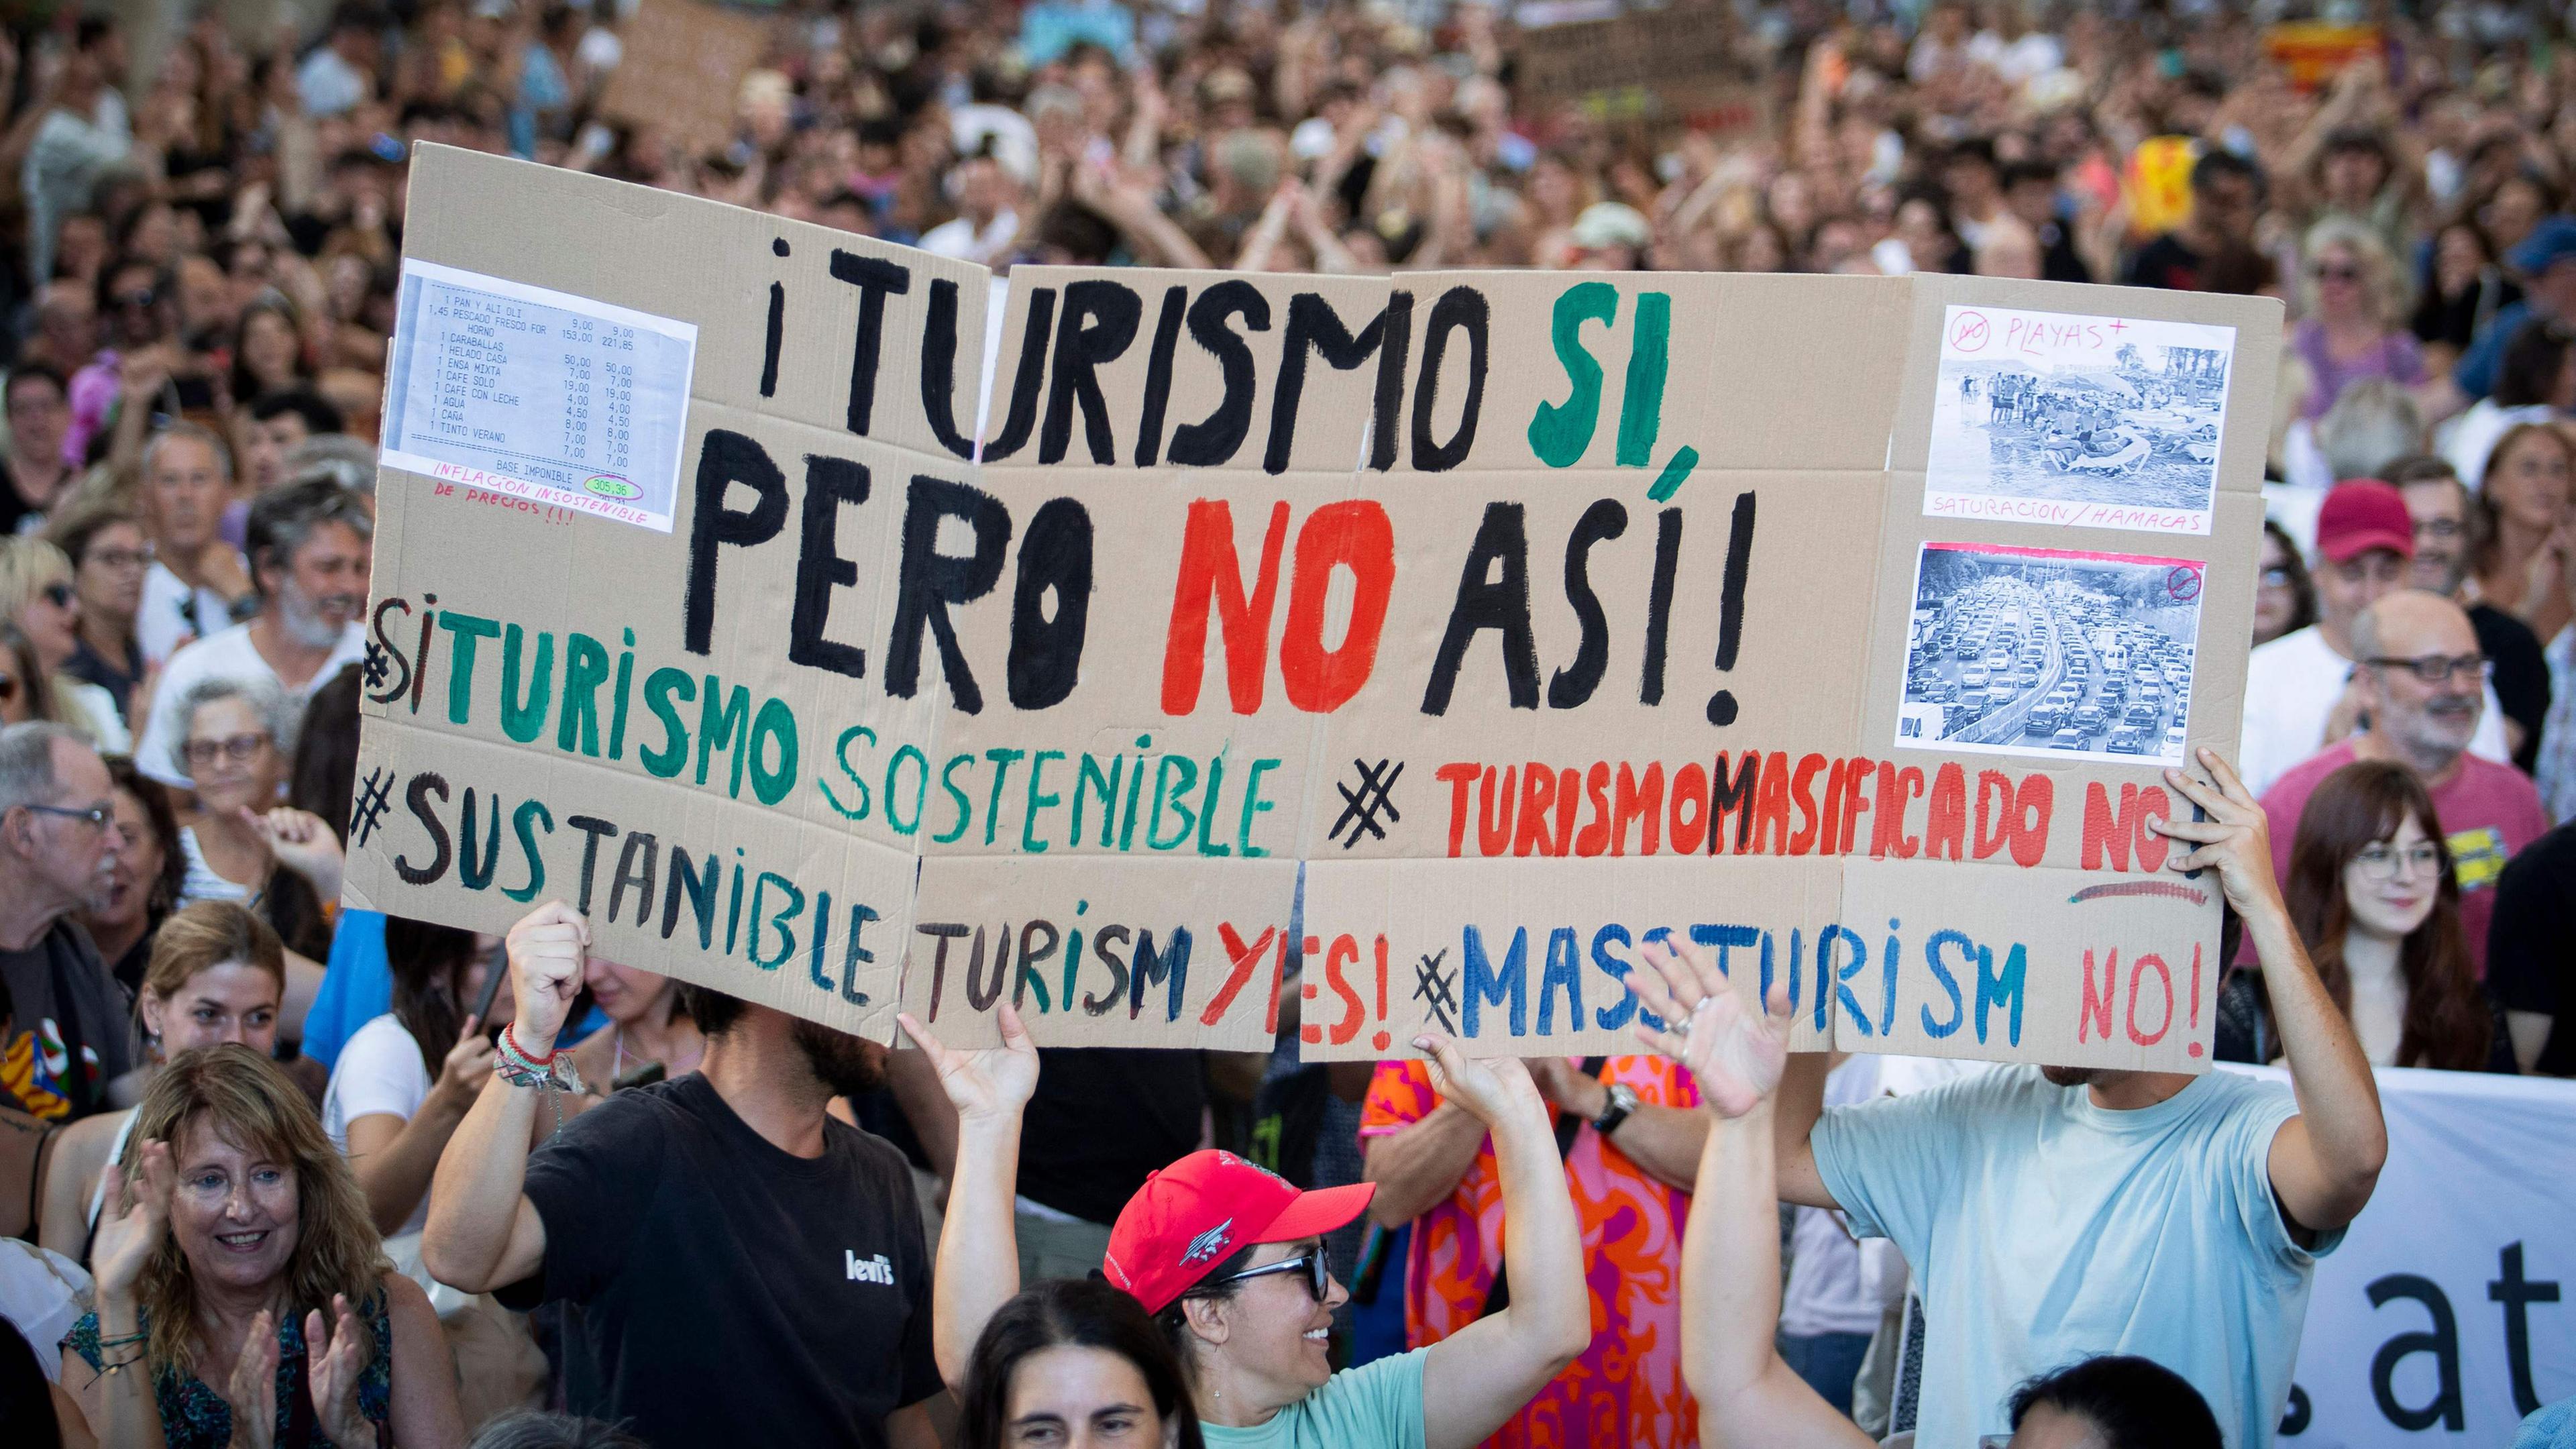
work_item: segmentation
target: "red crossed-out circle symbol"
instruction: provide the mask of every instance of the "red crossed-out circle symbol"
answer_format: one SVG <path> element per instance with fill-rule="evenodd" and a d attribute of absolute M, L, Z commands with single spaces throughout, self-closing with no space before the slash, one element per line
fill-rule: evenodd
<path fill-rule="evenodd" d="M 1964 311 L 1957 316 L 1950 329 L 1950 343 L 1955 352 L 1970 353 L 1980 351 L 1988 342 L 1990 335 L 1990 323 L 1980 312 Z"/>

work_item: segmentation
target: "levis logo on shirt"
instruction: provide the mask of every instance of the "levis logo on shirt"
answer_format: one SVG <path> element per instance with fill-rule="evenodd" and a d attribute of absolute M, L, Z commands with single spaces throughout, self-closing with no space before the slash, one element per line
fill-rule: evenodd
<path fill-rule="evenodd" d="M 885 1255 L 878 1254 L 864 1260 L 857 1257 L 854 1250 L 845 1249 L 845 1270 L 848 1281 L 867 1282 L 892 1287 L 895 1282 L 891 1263 Z"/>

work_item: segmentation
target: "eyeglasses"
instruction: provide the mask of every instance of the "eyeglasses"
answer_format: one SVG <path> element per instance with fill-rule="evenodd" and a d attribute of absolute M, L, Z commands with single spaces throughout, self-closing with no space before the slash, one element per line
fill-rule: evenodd
<path fill-rule="evenodd" d="M 2360 279 L 2361 274 L 2358 268 L 2349 266 L 2318 266 L 2312 269 L 2312 274 L 2317 280 L 2350 283 Z"/>
<path fill-rule="evenodd" d="M 2413 533 L 2420 538 L 2453 539 L 2463 536 L 2467 530 L 2460 521 L 2452 518 L 2433 518 L 2417 521 L 2413 526 Z"/>
<path fill-rule="evenodd" d="M 270 742 L 269 736 L 261 733 L 243 733 L 220 739 L 192 739 L 185 742 L 181 750 L 184 760 L 193 765 L 202 766 L 216 763 L 219 759 L 233 763 L 245 762 Z"/>
<path fill-rule="evenodd" d="M 2259 576 L 2259 585 L 2264 588 L 2288 588 L 2293 586 L 2294 577 L 2290 569 L 2285 566 L 2273 566 L 2262 570 Z"/>
<path fill-rule="evenodd" d="M 149 566 L 155 560 L 155 553 L 150 546 L 138 549 L 97 549 L 86 553 L 84 561 L 106 568 L 119 570 Z"/>
<path fill-rule="evenodd" d="M 122 307 L 130 309 L 147 309 L 153 305 L 157 298 L 157 294 L 154 289 L 146 288 L 118 296 L 115 300 Z"/>
<path fill-rule="evenodd" d="M 84 821 L 94 827 L 104 827 L 113 819 L 113 806 L 103 802 L 86 807 L 75 808 L 36 804 L 28 804 L 25 808 L 38 813 Z"/>
<path fill-rule="evenodd" d="M 1319 1304 L 1328 1296 L 1330 1283 L 1328 1262 L 1325 1254 L 1317 1251 L 1265 1266 L 1247 1270 L 1212 1281 L 1217 1284 L 1238 1283 L 1266 1276 L 1303 1272 L 1305 1285 Z"/>
<path fill-rule="evenodd" d="M 2363 661 L 2375 667 L 2405 669 L 2423 684 L 2438 686 L 2446 684 L 2456 675 L 2472 676 L 2472 682 L 2484 682 L 2493 667 L 2483 654 L 2472 653 L 2455 657 L 2432 656 L 2410 659 L 2376 657 Z"/>
<path fill-rule="evenodd" d="M 2438 875 L 2441 865 L 2441 848 L 2433 842 L 2419 843 L 2401 852 L 2386 842 L 2376 842 L 2357 852 L 2351 861 L 2368 877 L 2380 880 L 2395 879 L 2401 874 Z"/>
<path fill-rule="evenodd" d="M 58 581 L 43 586 L 39 591 L 41 597 L 58 609 L 70 607 L 75 597 L 73 588 L 69 583 Z"/>

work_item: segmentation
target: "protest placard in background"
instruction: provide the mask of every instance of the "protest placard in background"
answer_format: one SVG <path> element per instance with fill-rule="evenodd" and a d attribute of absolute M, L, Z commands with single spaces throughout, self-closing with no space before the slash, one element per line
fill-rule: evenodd
<path fill-rule="evenodd" d="M 1525 103 L 1571 104 L 1599 121 L 1681 123 L 1720 142 L 1766 133 L 1770 122 L 1768 89 L 1737 52 L 1742 29 L 1729 8 L 1718 4 L 1686 3 L 1527 31 L 1515 60 L 1514 87 Z"/>
<path fill-rule="evenodd" d="M 693 0 L 644 0 L 619 26 L 622 54 L 601 96 L 601 111 L 607 117 L 630 125 L 655 128 L 695 155 L 720 152 L 733 140 L 739 87 L 744 76 L 756 68 L 767 50 L 767 25 L 761 18 Z"/>
<path fill-rule="evenodd" d="M 1958 308 L 2101 321 L 2104 291 L 1973 279 L 1463 273 L 1346 278 L 1015 268 L 980 462 L 971 457 L 985 282 L 981 270 L 706 202 L 428 148 L 407 258 L 694 327 L 694 372 L 669 531 L 386 465 L 351 897 L 361 903 L 496 930 L 546 894 L 579 901 L 609 956 L 879 1034 L 896 996 L 953 1041 L 989 1039 L 998 1002 L 1015 1002 L 1043 1043 L 1263 1047 L 1292 988 L 1310 1056 L 1383 1056 L 1432 1025 L 1493 1053 L 1624 1051 L 1635 1010 L 1618 982 L 1644 941 L 1671 931 L 1793 988 L 1803 1044 L 2184 1070 L 2205 1065 L 2217 979 L 2215 882 L 2178 878 L 2146 820 L 2178 810 L 2151 767 L 2237 736 L 2259 514 L 2260 429 L 2198 430 L 2206 409 L 2123 412 L 2141 446 L 2209 478 L 2205 532 L 1928 512 L 1944 327 Z M 2225 418 L 2266 416 L 2281 311 L 2264 300 L 2118 293 L 2127 324 L 2226 334 Z M 2141 355 L 2081 384 L 2095 397 L 2164 397 L 2171 366 Z M 517 332 L 497 341 L 573 369 L 588 353 Z M 1995 455 L 2050 442 L 1980 423 Z"/>

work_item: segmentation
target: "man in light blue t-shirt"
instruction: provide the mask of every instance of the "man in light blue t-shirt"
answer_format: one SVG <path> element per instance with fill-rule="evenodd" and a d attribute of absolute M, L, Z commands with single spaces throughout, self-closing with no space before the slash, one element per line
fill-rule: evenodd
<path fill-rule="evenodd" d="M 1927 1322 L 1917 1443 L 1951 1449 L 2009 1431 L 2005 1403 L 2016 1383 L 2086 1355 L 2140 1354 L 2180 1373 L 2208 1398 L 2232 1449 L 2271 1445 L 2286 1402 L 2316 1257 L 2333 1248 L 2370 1195 L 2387 1148 L 2374 1080 L 2351 1029 L 2302 950 L 2274 880 L 2263 812 L 2229 765 L 2205 749 L 2199 755 L 2220 789 L 2167 769 L 2165 782 L 2207 812 L 2208 820 L 2155 821 L 2160 832 L 2195 848 L 2172 862 L 2175 870 L 2213 869 L 2260 953 L 2295 1093 L 2240 1077 L 2051 1067 L 2002 1070 L 1911 1096 L 1822 1112 L 1823 1055 L 1796 1056 L 1781 1089 L 1776 1124 L 1781 1195 L 1790 1202 L 1846 1211 L 1855 1234 L 1893 1239 L 1919 1282 Z"/>

